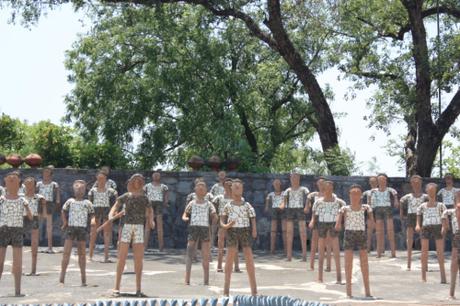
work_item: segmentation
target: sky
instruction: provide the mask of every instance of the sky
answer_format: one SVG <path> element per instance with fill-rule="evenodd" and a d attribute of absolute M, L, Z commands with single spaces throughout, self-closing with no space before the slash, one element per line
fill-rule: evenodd
<path fill-rule="evenodd" d="M 5 10 L 0 11 L 0 111 L 14 117 L 26 120 L 31 123 L 48 119 L 59 124 L 66 111 L 62 98 L 73 88 L 67 81 L 67 75 L 64 65 L 65 51 L 71 48 L 72 44 L 77 39 L 77 34 L 84 31 L 84 27 L 79 21 L 80 15 L 73 12 L 71 6 L 65 6 L 49 13 L 48 17 L 41 18 L 37 26 L 32 26 L 28 29 L 19 24 L 11 24 L 7 22 L 10 16 Z"/>
<path fill-rule="evenodd" d="M 73 42 L 77 39 L 78 35 L 88 30 L 88 26 L 82 23 L 83 15 L 79 13 L 75 13 L 71 6 L 64 6 L 39 19 L 38 25 L 33 25 L 28 29 L 19 24 L 8 24 L 9 17 L 8 12 L 0 10 L 0 111 L 13 117 L 33 123 L 42 120 L 48 120 L 59 124 L 67 111 L 63 100 L 65 95 L 72 89 L 72 85 L 67 82 L 67 72 L 64 67 L 65 51 L 71 48 Z M 334 91 L 335 99 L 331 103 L 331 108 L 334 113 L 341 113 L 345 114 L 335 120 L 340 129 L 340 146 L 349 148 L 355 155 L 355 160 L 359 167 L 361 174 L 370 174 L 369 161 L 375 158 L 377 162 L 379 171 L 383 171 L 392 176 L 404 176 L 404 171 L 399 169 L 396 158 L 388 156 L 387 151 L 383 148 L 387 142 L 387 137 L 381 132 L 368 128 L 368 122 L 362 118 L 371 111 L 366 106 L 366 101 L 372 94 L 372 88 L 360 92 L 357 98 L 351 101 L 345 101 L 344 96 L 351 84 L 345 80 L 337 81 L 337 71 L 331 70 L 318 77 L 322 85 L 329 83 Z M 396 135 L 404 132 L 404 126 L 395 125 L 393 129 Z M 313 147 L 321 148 L 317 137 L 313 141 Z M 375 137 L 375 141 L 371 141 L 371 137 Z"/>

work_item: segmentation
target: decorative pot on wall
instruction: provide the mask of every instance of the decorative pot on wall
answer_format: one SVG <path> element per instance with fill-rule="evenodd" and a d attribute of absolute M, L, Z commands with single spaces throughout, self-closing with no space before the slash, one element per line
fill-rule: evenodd
<path fill-rule="evenodd" d="M 24 160 L 24 162 L 28 165 L 33 168 L 40 166 L 43 160 L 41 156 L 35 153 L 30 153 Z"/>
<path fill-rule="evenodd" d="M 238 168 L 241 162 L 240 159 L 236 158 L 230 158 L 225 161 L 227 168 L 228 171 L 236 171 Z"/>
<path fill-rule="evenodd" d="M 213 155 L 208 159 L 207 163 L 211 168 L 211 169 L 215 171 L 219 171 L 220 167 L 222 163 L 221 159 L 216 155 Z"/>
<path fill-rule="evenodd" d="M 203 159 L 201 157 L 194 155 L 188 160 L 188 164 L 194 171 L 198 171 L 205 163 Z"/>
<path fill-rule="evenodd" d="M 17 154 L 11 154 L 6 157 L 6 162 L 10 165 L 15 168 L 18 168 L 23 162 L 23 160 L 21 156 Z"/>

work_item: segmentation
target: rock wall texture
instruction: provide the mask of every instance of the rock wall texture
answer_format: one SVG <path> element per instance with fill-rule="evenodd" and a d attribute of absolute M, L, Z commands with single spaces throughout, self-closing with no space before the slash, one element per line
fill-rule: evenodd
<path fill-rule="evenodd" d="M 210 188 L 217 180 L 216 172 L 162 172 L 162 182 L 168 186 L 170 191 L 169 206 L 163 213 L 165 244 L 167 248 L 186 248 L 186 225 L 181 219 L 185 204 L 185 197 L 193 190 L 193 181 L 198 177 L 203 177 Z M 289 174 L 260 174 L 231 172 L 226 175 L 230 177 L 243 179 L 245 186 L 244 196 L 256 209 L 257 216 L 258 238 L 254 243 L 254 248 L 269 250 L 270 224 L 270 216 L 264 213 L 264 201 L 266 194 L 272 190 L 272 179 L 280 178 L 285 189 L 289 184 Z M 97 170 L 89 169 L 55 169 L 54 180 L 58 182 L 61 187 L 61 200 L 63 204 L 72 194 L 72 184 L 75 179 L 82 179 L 88 182 L 89 187 L 94 183 Z M 353 176 L 349 177 L 336 177 L 332 176 L 327 178 L 335 182 L 335 193 L 348 202 L 348 188 L 353 184 L 360 184 L 364 189 L 368 189 L 368 177 Z M 129 171 L 113 170 L 109 176 L 117 183 L 119 195 L 126 191 L 126 181 L 136 171 Z M 394 219 L 396 240 L 398 249 L 405 249 L 405 231 L 401 222 L 398 211 L 394 209 Z M 400 196 L 410 192 L 410 187 L 407 178 L 389 178 L 389 185 L 397 190 Z M 63 242 L 61 235 L 59 214 L 57 211 L 54 216 L 54 243 L 61 246 Z M 308 187 L 311 191 L 315 190 L 315 176 L 306 175 L 301 177 L 301 185 Z M 23 176 L 33 176 L 40 180 L 41 174 L 41 169 L 19 169 Z M 157 247 L 156 233 L 151 234 L 150 247 Z M 12 169 L 0 169 L 0 177 L 3 184 L 3 176 Z M 149 183 L 152 171 L 141 171 Z M 296 232 L 294 247 L 300 250 L 300 244 L 298 238 L 298 232 Z M 47 244 L 43 227 L 41 234 L 41 245 Z M 436 179 L 426 179 L 424 183 L 431 182 L 441 183 Z M 114 240 L 116 237 L 117 226 L 114 226 Z M 282 246 L 281 239 L 278 239 L 278 247 Z M 450 249 L 450 243 L 446 242 L 446 247 Z M 416 238 L 416 247 L 420 244 Z"/>

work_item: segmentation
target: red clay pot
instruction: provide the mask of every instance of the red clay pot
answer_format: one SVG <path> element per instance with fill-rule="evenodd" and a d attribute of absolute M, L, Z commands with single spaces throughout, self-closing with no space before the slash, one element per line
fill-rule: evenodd
<path fill-rule="evenodd" d="M 43 160 L 41 156 L 35 153 L 31 153 L 25 158 L 24 162 L 28 165 L 33 168 L 40 166 Z"/>
<path fill-rule="evenodd" d="M 219 171 L 220 167 L 222 163 L 221 160 L 218 156 L 214 155 L 208 159 L 207 163 L 211 168 L 211 169 L 215 171 Z"/>
<path fill-rule="evenodd" d="M 238 168 L 241 162 L 240 159 L 236 158 L 231 158 L 225 161 L 227 168 L 228 171 L 236 171 Z"/>
<path fill-rule="evenodd" d="M 7 163 L 12 166 L 12 167 L 17 168 L 23 163 L 23 161 L 20 155 L 16 154 L 11 154 L 6 157 L 6 163 Z"/>
<path fill-rule="evenodd" d="M 205 163 L 203 159 L 200 157 L 195 155 L 190 158 L 187 163 L 194 171 L 198 171 L 204 164 Z"/>

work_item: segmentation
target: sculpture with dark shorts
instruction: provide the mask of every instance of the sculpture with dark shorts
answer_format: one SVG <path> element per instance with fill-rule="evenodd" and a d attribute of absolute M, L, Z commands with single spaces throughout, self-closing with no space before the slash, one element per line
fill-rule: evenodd
<path fill-rule="evenodd" d="M 335 228 L 335 222 L 340 209 L 345 205 L 344 201 L 334 196 L 333 189 L 334 189 L 332 181 L 325 181 L 324 190 L 324 196 L 316 201 L 313 206 L 312 210 L 314 213 L 309 225 L 310 229 L 314 228 L 317 223 L 319 240 L 318 243 L 319 259 L 318 270 L 318 281 L 323 283 L 323 270 L 325 251 L 328 244 L 331 245 L 336 267 L 336 283 L 341 284 L 340 251 L 338 234 Z"/>
<path fill-rule="evenodd" d="M 365 297 L 371 297 L 369 282 L 369 267 L 368 262 L 366 225 L 372 224 L 374 221 L 371 207 L 366 204 L 361 204 L 362 194 L 362 188 L 358 185 L 352 185 L 349 190 L 350 205 L 341 207 L 336 223 L 335 228 L 337 231 L 341 231 L 342 221 L 344 220 L 344 239 L 345 261 L 346 288 L 347 296 L 352 298 L 353 252 L 355 248 L 359 248 L 360 264 L 365 291 Z"/>
<path fill-rule="evenodd" d="M 26 212 L 24 212 L 24 226 L 25 234 L 29 235 L 30 232 L 31 250 L 32 261 L 31 268 L 31 272 L 26 276 L 34 276 L 38 275 L 37 272 L 38 247 L 39 243 L 39 206 L 46 207 L 46 201 L 44 197 L 36 193 L 36 181 L 34 177 L 28 177 L 24 180 L 25 190 L 25 197 L 29 204 L 33 219 L 29 220 L 26 215 Z"/>
<path fill-rule="evenodd" d="M 108 214 L 118 195 L 117 191 L 107 186 L 107 173 L 103 171 L 99 171 L 96 177 L 97 183 L 97 187 L 92 187 L 88 194 L 88 199 L 92 202 L 95 213 L 95 215 L 91 223 L 91 228 L 89 250 L 89 258 L 91 262 L 93 259 L 94 251 L 98 233 L 97 228 L 102 224 L 108 220 Z M 112 235 L 111 222 L 108 226 L 104 227 L 104 231 L 103 235 L 104 241 L 104 262 L 107 263 L 111 262 L 109 259 L 109 248 Z"/>
<path fill-rule="evenodd" d="M 460 258 L 459 254 L 460 248 L 460 226 L 459 228 L 460 220 L 460 191 L 457 191 L 455 195 L 455 201 L 454 208 L 449 209 L 445 210 L 442 216 L 442 229 L 441 231 L 444 238 L 447 233 L 450 230 L 453 234 L 451 253 L 451 261 L 450 274 L 451 278 L 450 287 L 450 293 L 449 297 L 452 299 L 455 299 L 455 289 L 457 277 L 459 276 L 459 268 Z"/>
<path fill-rule="evenodd" d="M 377 258 L 380 258 L 385 251 L 385 225 L 386 223 L 387 236 L 390 245 L 392 258 L 396 257 L 396 250 L 393 215 L 393 207 L 399 210 L 399 202 L 396 190 L 387 186 L 388 182 L 388 178 L 386 174 L 380 174 L 377 176 L 378 186 L 379 187 L 372 190 L 369 198 L 369 204 L 372 208 L 374 212 L 376 236 L 377 240 Z"/>
<path fill-rule="evenodd" d="M 62 229 L 65 234 L 64 251 L 61 266 L 60 283 L 64 286 L 65 277 L 71 254 L 73 242 L 76 241 L 77 244 L 78 260 L 81 276 L 81 285 L 86 287 L 86 247 L 88 227 L 89 222 L 94 215 L 94 210 L 91 202 L 84 199 L 86 188 L 86 182 L 82 180 L 77 180 L 73 183 L 74 197 L 67 200 L 63 206 L 61 214 L 62 224 L 63 222 Z"/>
<path fill-rule="evenodd" d="M 252 296 L 257 295 L 257 289 L 255 273 L 255 268 L 252 250 L 252 239 L 257 238 L 257 227 L 256 229 L 255 211 L 251 205 L 243 200 L 243 184 L 241 180 L 237 179 L 232 181 L 232 196 L 233 200 L 225 206 L 221 221 L 221 226 L 227 230 L 227 252 L 225 267 L 224 296 L 229 296 L 230 284 L 234 260 L 238 253 L 238 246 L 242 247 L 245 260 L 246 267 Z"/>
<path fill-rule="evenodd" d="M 444 240 L 441 231 L 442 215 L 446 209 L 444 204 L 436 201 L 437 184 L 433 183 L 429 183 L 426 187 L 426 192 L 428 196 L 429 200 L 418 207 L 417 214 L 417 220 L 416 231 L 421 234 L 421 261 L 422 281 L 426 283 L 426 273 L 428 269 L 428 262 L 429 240 L 431 239 L 435 240 L 436 246 L 437 257 L 440 269 L 441 279 L 441 283 L 446 283 L 446 278 L 444 264 Z"/>
<path fill-rule="evenodd" d="M 428 196 L 422 192 L 422 178 L 417 175 L 413 175 L 410 180 L 411 187 L 412 189 L 412 193 L 407 194 L 401 198 L 400 203 L 400 215 L 402 220 L 407 220 L 406 224 L 407 266 L 407 270 L 410 271 L 411 269 L 412 255 L 413 242 L 414 230 L 416 226 L 416 221 L 417 217 L 416 214 L 417 210 L 420 205 L 428 200 Z"/>
<path fill-rule="evenodd" d="M 159 251 L 164 251 L 163 216 L 163 209 L 168 208 L 169 196 L 169 191 L 166 185 L 161 183 L 161 174 L 158 172 L 154 172 L 152 175 L 152 182 L 144 186 L 144 190 L 146 195 L 151 203 L 155 216 L 157 236 L 158 238 Z M 147 249 L 150 238 L 150 234 L 151 230 L 148 224 L 146 224 L 145 233 L 145 249 Z"/>
<path fill-rule="evenodd" d="M 290 177 L 291 186 L 284 192 L 284 197 L 283 202 L 279 208 L 284 211 L 284 216 L 286 220 L 286 252 L 288 261 L 292 261 L 292 253 L 294 233 L 294 221 L 298 222 L 300 241 L 301 239 L 302 257 L 302 261 L 306 261 L 307 253 L 307 241 L 306 222 L 305 222 L 308 211 L 307 198 L 309 191 L 307 187 L 300 186 L 300 171 L 296 169 L 291 172 Z"/>
<path fill-rule="evenodd" d="M 284 211 L 280 207 L 283 201 L 283 194 L 282 189 L 281 180 L 277 178 L 278 179 L 274 179 L 272 183 L 274 191 L 269 193 L 266 198 L 265 203 L 265 212 L 268 213 L 270 212 L 271 218 L 270 251 L 272 255 L 275 253 L 278 224 L 279 223 L 281 224 L 281 228 L 284 254 L 286 251 L 286 220 L 284 216 Z"/>
<path fill-rule="evenodd" d="M 23 233 L 24 233 L 23 224 L 24 219 L 23 214 L 25 209 L 28 220 L 32 220 L 32 215 L 27 201 L 25 198 L 18 195 L 20 184 L 20 176 L 19 172 L 14 171 L 7 174 L 5 178 L 6 190 L 6 196 L 1 196 L 0 199 L 0 279 L 2 277 L 7 246 L 11 245 L 13 249 L 13 260 L 12 273 L 14 278 L 15 290 L 15 296 L 22 296 L 21 291 L 22 261 Z"/>
<path fill-rule="evenodd" d="M 42 174 L 42 180 L 37 182 L 36 188 L 38 193 L 44 197 L 46 201 L 46 205 L 39 206 L 39 212 L 41 219 L 46 221 L 46 233 L 48 245 L 47 253 L 54 253 L 53 248 L 53 216 L 56 211 L 60 211 L 60 188 L 58 183 L 52 180 L 53 176 L 54 166 L 48 166 L 43 169 Z"/>
<path fill-rule="evenodd" d="M 204 278 L 204 285 L 209 285 L 209 266 L 210 244 L 210 224 L 215 224 L 217 221 L 217 215 L 214 205 L 209 201 L 204 199 L 207 192 L 206 182 L 202 181 L 196 184 L 195 189 L 196 198 L 188 203 L 183 214 L 182 218 L 184 222 L 189 222 L 188 232 L 189 230 L 186 257 L 186 263 L 185 284 L 190 286 L 191 269 L 197 245 L 197 241 L 201 241 L 202 262 Z"/>
<path fill-rule="evenodd" d="M 134 174 L 130 179 L 130 191 L 119 197 L 112 208 L 109 214 L 109 219 L 112 219 L 124 206 L 124 223 L 119 240 L 118 257 L 115 284 L 113 291 L 113 296 L 120 296 L 120 291 L 121 279 L 124 269 L 130 244 L 132 245 L 133 251 L 134 266 L 136 277 L 136 291 L 135 295 L 138 297 L 146 296 L 141 292 L 141 285 L 144 254 L 144 225 L 146 221 L 150 229 L 155 228 L 154 215 L 153 210 L 150 203 L 143 190 L 145 178 L 140 174 Z"/>

